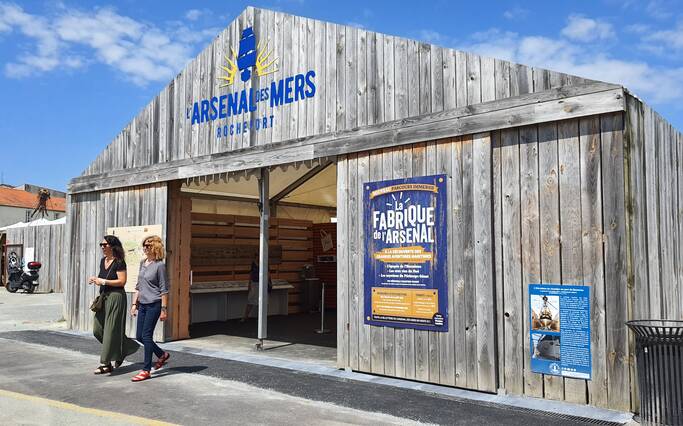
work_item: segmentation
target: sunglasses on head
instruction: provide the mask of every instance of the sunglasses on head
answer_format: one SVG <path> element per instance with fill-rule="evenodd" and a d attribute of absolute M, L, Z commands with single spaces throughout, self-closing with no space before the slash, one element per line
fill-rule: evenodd
<path fill-rule="evenodd" d="M 145 248 L 149 248 L 153 246 L 150 244 L 143 244 L 144 249 Z"/>
<path fill-rule="evenodd" d="M 110 245 L 107 243 L 100 243 L 99 246 L 102 248 L 107 247 Z"/>

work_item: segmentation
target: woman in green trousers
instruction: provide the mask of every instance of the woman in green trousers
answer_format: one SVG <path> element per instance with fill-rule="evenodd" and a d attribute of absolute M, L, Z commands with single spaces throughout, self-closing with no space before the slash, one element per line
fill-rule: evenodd
<path fill-rule="evenodd" d="M 125 335 L 125 330 L 127 310 L 127 298 L 124 288 L 127 278 L 124 248 L 117 236 L 107 235 L 100 244 L 104 256 L 100 262 L 99 275 L 90 277 L 89 283 L 100 287 L 99 294 L 105 299 L 101 309 L 95 313 L 93 328 L 93 334 L 102 345 L 102 350 L 100 358 L 100 366 L 93 372 L 97 374 L 110 373 L 114 367 L 119 367 L 125 358 L 138 350 L 139 346 L 136 342 Z M 111 362 L 115 363 L 113 368 Z"/>

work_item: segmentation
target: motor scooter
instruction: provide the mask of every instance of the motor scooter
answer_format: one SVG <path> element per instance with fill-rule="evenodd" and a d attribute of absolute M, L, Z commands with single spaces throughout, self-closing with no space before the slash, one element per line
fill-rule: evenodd
<path fill-rule="evenodd" d="M 20 262 L 16 253 L 11 253 L 8 257 L 8 278 L 6 288 L 10 293 L 14 293 L 21 289 L 28 293 L 33 293 L 38 286 L 39 273 L 38 272 L 43 264 L 34 261 L 27 263 L 28 272 L 25 272 L 23 268 L 23 261 Z"/>

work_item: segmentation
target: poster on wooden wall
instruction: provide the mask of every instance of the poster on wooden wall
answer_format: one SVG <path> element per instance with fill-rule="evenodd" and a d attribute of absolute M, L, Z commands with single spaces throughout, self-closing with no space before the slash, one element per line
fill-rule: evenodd
<path fill-rule="evenodd" d="M 590 286 L 579 286 L 544 284 L 529 284 L 531 368 L 533 372 L 574 378 L 591 379 L 590 295 Z"/>
<path fill-rule="evenodd" d="M 447 217 L 447 175 L 428 176 L 364 183 L 364 234 L 365 254 L 364 265 L 365 323 L 371 325 L 418 329 L 444 332 L 448 331 Z"/>
<path fill-rule="evenodd" d="M 149 236 L 154 235 L 160 236 L 164 240 L 162 233 L 162 224 L 155 225 L 151 225 L 127 227 L 119 227 L 107 228 L 107 234 L 115 236 L 119 238 L 123 246 L 125 254 L 125 260 L 127 267 L 127 281 L 125 287 L 125 292 L 134 292 L 139 272 L 140 263 L 144 258 L 144 254 L 142 250 L 142 241 Z"/>

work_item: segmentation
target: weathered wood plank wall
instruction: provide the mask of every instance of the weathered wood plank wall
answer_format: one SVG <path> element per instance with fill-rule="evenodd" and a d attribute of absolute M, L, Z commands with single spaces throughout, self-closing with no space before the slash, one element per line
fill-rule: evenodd
<path fill-rule="evenodd" d="M 501 131 L 488 134 L 436 141 L 345 156 L 339 163 L 339 211 L 356 213 L 339 216 L 339 269 L 338 308 L 340 312 L 339 337 L 340 366 L 371 372 L 493 392 L 499 387 L 510 393 L 627 409 L 631 403 L 626 321 L 627 317 L 625 173 L 623 150 L 623 112 Z M 363 322 L 363 279 L 362 194 L 364 182 L 445 172 L 449 177 L 449 284 L 450 330 L 448 334 L 367 326 Z M 593 380 L 565 379 L 531 372 L 528 333 L 528 284 L 544 282 L 591 286 Z"/>
<path fill-rule="evenodd" d="M 499 362 L 504 364 L 499 386 L 508 392 L 615 408 L 628 409 L 630 403 L 628 351 L 624 345 L 627 295 L 625 248 L 626 244 L 624 190 L 625 180 L 621 141 L 623 133 L 623 114 L 617 113 L 503 131 L 494 135 L 494 168 L 495 186 L 501 185 L 501 190 L 495 190 L 494 210 L 500 217 L 494 219 L 494 228 L 502 224 L 502 230 L 494 229 L 497 238 L 502 238 L 502 258 L 495 262 L 502 274 L 496 276 L 499 299 L 499 336 Z M 593 380 L 564 379 L 554 376 L 543 376 L 530 372 L 530 354 L 528 338 L 528 284 L 540 282 L 591 286 Z M 500 155 L 495 152 L 497 145 L 501 147 Z M 500 202 L 502 210 L 495 207 Z"/>
<path fill-rule="evenodd" d="M 67 270 L 66 278 L 68 285 L 65 294 L 65 315 L 68 327 L 75 330 L 86 331 L 92 329 L 92 313 L 89 306 L 99 288 L 88 284 L 88 277 L 97 274 L 102 251 L 98 246 L 108 227 L 135 226 L 161 224 L 163 231 L 162 240 L 166 241 L 167 204 L 167 188 L 166 183 L 143 187 L 133 187 L 128 189 L 71 195 L 68 205 L 67 226 L 67 234 L 64 239 L 64 250 L 69 254 L 65 266 Z M 126 329 L 129 336 L 135 336 L 135 321 L 129 316 Z M 163 329 L 159 325 L 154 336 L 159 339 L 163 338 Z M 133 294 L 128 292 L 129 305 Z"/>
<path fill-rule="evenodd" d="M 681 209 L 683 185 L 680 180 L 683 172 L 681 161 L 681 133 L 672 128 L 661 116 L 639 100 L 628 96 L 628 108 L 627 157 L 630 176 L 630 195 L 628 200 L 628 208 L 630 212 L 629 229 L 632 234 L 631 243 L 631 256 L 633 264 L 633 318 L 655 318 L 682 319 L 683 313 L 681 283 L 682 230 Z"/>
<path fill-rule="evenodd" d="M 606 314 L 618 318 L 645 319 L 683 319 L 683 150 L 683 136 L 647 105 L 634 97 L 628 94 L 623 153 L 625 157 L 625 172 L 629 178 L 626 193 L 628 268 L 623 272 L 628 274 L 628 282 L 631 288 L 628 300 L 623 300 Z M 631 381 L 635 376 L 634 358 L 618 359 L 621 354 L 627 352 L 634 353 L 635 345 L 633 337 L 620 332 L 617 336 L 610 336 L 610 343 L 618 348 L 617 362 L 629 363 Z M 631 389 L 632 410 L 638 411 L 637 389 L 634 384 Z M 626 373 L 613 377 L 617 384 L 628 380 Z M 615 354 L 608 352 L 611 365 Z M 605 266 L 609 265 L 606 257 Z"/>
<path fill-rule="evenodd" d="M 493 246 L 491 219 L 492 196 L 491 173 L 491 141 L 488 133 L 478 136 L 427 142 L 409 147 L 400 147 L 347 156 L 339 162 L 339 200 L 339 210 L 354 213 L 338 216 L 338 309 L 340 336 L 338 344 L 340 354 L 339 365 L 359 370 L 438 383 L 468 387 L 494 392 L 496 380 L 495 338 L 495 310 L 491 309 L 491 301 L 494 297 Z M 449 264 L 449 304 L 451 308 L 450 331 L 446 333 L 369 326 L 364 324 L 363 241 L 363 184 L 369 181 L 417 176 L 441 173 L 449 175 L 449 214 L 450 253 Z"/>
<path fill-rule="evenodd" d="M 488 58 L 405 39 L 267 10 L 249 7 L 224 30 L 137 115 L 82 174 L 90 175 L 228 151 L 394 120 L 534 91 L 534 81 L 547 82 L 548 88 L 589 82 L 584 79 Z M 315 69 L 317 92 L 314 98 L 273 108 L 261 104 L 257 112 L 192 126 L 186 112 L 197 101 L 221 94 L 253 88 L 269 88 L 272 81 L 310 70 Z M 232 48 L 237 49 L 241 29 L 253 25 L 258 42 L 268 43 L 274 57 L 279 57 L 276 73 L 261 77 L 254 76 L 244 84 L 238 77 L 230 88 L 220 89 L 217 77 L 226 73 L 221 68 Z M 271 114 L 275 116 L 274 127 L 218 140 L 216 133 L 219 126 Z M 495 81 L 512 82 L 515 90 L 501 90 Z"/>
<path fill-rule="evenodd" d="M 36 290 L 38 292 L 64 292 L 63 249 L 63 236 L 66 228 L 64 224 L 55 224 L 57 225 L 36 226 L 8 229 L 6 231 L 6 244 L 23 244 L 25 253 L 27 248 L 35 248 L 34 260 L 43 263 L 39 273 L 39 285 Z"/>

